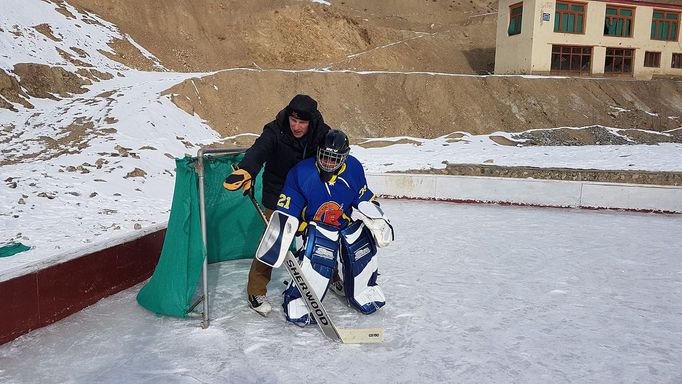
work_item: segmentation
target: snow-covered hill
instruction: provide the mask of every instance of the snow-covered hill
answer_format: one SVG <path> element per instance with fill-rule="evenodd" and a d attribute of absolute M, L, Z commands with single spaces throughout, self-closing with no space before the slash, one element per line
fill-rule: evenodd
<path fill-rule="evenodd" d="M 81 70 L 95 69 L 110 76 L 109 80 L 78 77 L 89 83 L 81 94 L 52 95 L 50 99 L 23 95 L 33 108 L 14 103 L 17 112 L 0 108 L 0 163 L 2 178 L 0 189 L 0 243 L 19 241 L 34 248 L 20 257 L 0 259 L 0 270 L 14 270 L 64 253 L 77 252 L 93 244 L 162 226 L 167 219 L 174 182 L 174 158 L 196 153 L 200 145 L 214 142 L 218 135 L 197 117 L 185 113 L 170 102 L 170 96 L 160 96 L 162 91 L 192 76 L 186 73 L 137 71 L 109 58 L 115 52 L 108 45 L 113 39 L 132 41 L 118 32 L 115 26 L 92 15 L 80 13 L 66 3 L 54 4 L 38 0 L 19 1 L 5 0 L 0 18 L 0 68 L 10 75 L 17 63 L 37 63 L 74 74 Z M 36 31 L 38 25 L 44 31 L 48 29 L 55 40 Z M 79 57 L 76 64 L 59 51 Z M 150 56 L 144 49 L 136 45 L 142 54 Z"/>

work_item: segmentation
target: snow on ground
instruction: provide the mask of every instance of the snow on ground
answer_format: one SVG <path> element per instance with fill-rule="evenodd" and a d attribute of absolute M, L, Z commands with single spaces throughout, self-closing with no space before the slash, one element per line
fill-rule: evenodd
<path fill-rule="evenodd" d="M 374 139 L 373 141 L 407 139 L 415 143 L 395 144 L 387 147 L 366 149 L 358 146 L 352 147 L 352 154 L 360 159 L 370 172 L 383 172 L 433 168 L 442 170 L 448 164 L 489 164 L 501 166 L 519 166 L 552 167 L 580 169 L 665 171 L 682 172 L 682 160 L 680 156 L 682 145 L 671 143 L 663 143 L 656 145 L 600 145 L 555 147 L 551 146 L 534 146 L 518 147 L 495 144 L 488 135 L 471 135 L 462 131 L 463 138 L 454 143 L 449 136 L 432 139 L 413 138 L 409 137 Z M 497 135 L 512 137 L 509 133 L 497 133 Z"/>
<path fill-rule="evenodd" d="M 128 71 L 124 77 L 94 84 L 88 93 L 73 99 L 50 101 L 30 100 L 37 105 L 35 109 L 16 113 L 0 109 L 0 118 L 11 119 L 19 129 L 19 133 L 0 145 L 8 160 L 30 154 L 32 160 L 3 165 L 0 189 L 0 242 L 19 241 L 34 248 L 20 256 L 0 259 L 0 276 L 10 277 L 35 267 L 35 263 L 46 259 L 63 260 L 64 254 L 86 249 L 103 241 L 109 241 L 142 229 L 163 226 L 167 221 L 173 192 L 175 168 L 174 157 L 197 153 L 200 144 L 214 142 L 219 136 L 195 116 L 190 116 L 172 104 L 169 96 L 159 96 L 161 91 L 193 75 L 190 74 L 147 73 Z M 80 119 L 115 130 L 105 135 L 85 134 L 81 142 L 88 145 L 75 153 L 52 157 L 56 151 L 70 151 L 74 147 L 54 148 L 39 140 L 42 136 L 51 135 L 58 138 L 68 134 L 62 127 Z M 115 92 L 108 97 L 95 97 L 106 90 Z"/>
<path fill-rule="evenodd" d="M 302 328 L 284 323 L 280 304 L 285 270 L 275 270 L 267 297 L 276 304 L 269 318 L 262 318 L 246 307 L 244 294 L 249 261 L 243 260 L 210 265 L 209 276 L 211 327 L 202 331 L 198 319 L 177 319 L 152 315 L 134 302 L 140 285 L 106 299 L 51 326 L 34 331 L 0 347 L 0 382 L 10 384 L 48 382 L 73 383 L 272 383 L 325 382 L 340 383 L 682 383 L 682 301 L 681 216 L 579 210 L 508 207 L 405 201 L 382 201 L 396 228 L 396 243 L 380 251 L 380 280 L 388 299 L 387 306 L 369 317 L 356 313 L 331 294 L 324 302 L 338 327 L 385 327 L 386 341 L 378 345 L 342 345 L 326 340 L 317 328 Z"/>
<path fill-rule="evenodd" d="M 37 63 L 62 66 L 69 71 L 74 71 L 79 68 L 61 55 L 59 50 L 88 63 L 101 71 L 129 69 L 127 67 L 105 56 L 100 52 L 115 53 L 108 43 L 114 39 L 131 39 L 121 33 L 115 25 L 100 18 L 95 14 L 79 12 L 76 8 L 65 2 L 57 4 L 39 0 L 2 0 L 2 10 L 0 17 L 0 69 L 11 71 L 15 63 Z M 144 56 L 153 60 L 159 68 L 163 68 L 151 53 L 136 45 Z M 48 25 L 52 38 L 39 32 L 36 27 L 41 25 Z"/>

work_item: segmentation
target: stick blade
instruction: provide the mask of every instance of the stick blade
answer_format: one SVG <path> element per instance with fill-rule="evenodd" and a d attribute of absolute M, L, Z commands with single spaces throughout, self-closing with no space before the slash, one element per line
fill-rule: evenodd
<path fill-rule="evenodd" d="M 384 328 L 347 328 L 345 329 L 336 329 L 339 335 L 342 343 L 349 344 L 361 344 L 382 343 L 384 340 Z"/>

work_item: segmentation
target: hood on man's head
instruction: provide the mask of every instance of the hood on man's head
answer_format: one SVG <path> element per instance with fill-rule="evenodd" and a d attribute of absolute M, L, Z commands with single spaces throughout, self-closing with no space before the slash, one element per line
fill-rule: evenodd
<path fill-rule="evenodd" d="M 310 121 L 317 110 L 317 103 L 314 99 L 307 95 L 298 94 L 292 99 L 286 108 L 287 110 L 287 115 L 301 120 Z"/>

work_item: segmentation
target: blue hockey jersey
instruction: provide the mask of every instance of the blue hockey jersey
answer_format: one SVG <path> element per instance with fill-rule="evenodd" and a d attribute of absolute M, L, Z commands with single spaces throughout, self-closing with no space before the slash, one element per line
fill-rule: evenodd
<path fill-rule="evenodd" d="M 337 175 L 333 176 L 331 180 L 325 183 L 321 180 L 315 157 L 309 158 L 302 161 L 289 171 L 285 184 L 277 204 L 277 210 L 298 218 L 303 222 L 316 221 L 343 229 L 349 225 L 352 207 L 356 206 L 363 201 L 369 201 L 375 198 L 374 194 L 367 187 L 364 171 L 360 162 L 352 156 L 348 156 Z"/>

